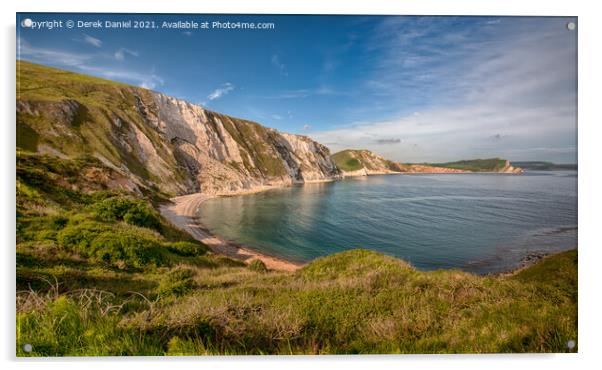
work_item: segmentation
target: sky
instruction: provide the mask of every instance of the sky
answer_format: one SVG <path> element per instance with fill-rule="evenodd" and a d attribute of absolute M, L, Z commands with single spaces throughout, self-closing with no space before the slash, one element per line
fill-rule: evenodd
<path fill-rule="evenodd" d="M 300 16 L 256 15 L 164 15 L 17 13 L 17 58 L 148 88 L 230 115 L 255 121 L 284 132 L 307 135 L 329 147 L 332 152 L 350 148 L 371 150 L 392 160 L 404 162 L 443 162 L 463 159 L 501 157 L 513 160 L 542 160 L 560 163 L 577 163 L 577 29 L 570 30 L 567 23 L 578 21 L 573 17 Z M 154 22 L 154 29 L 106 28 L 106 20 Z M 213 22 L 269 23 L 266 29 L 213 28 Z M 167 28 L 177 21 L 208 22 L 209 29 Z M 102 28 L 79 26 L 78 21 L 100 21 Z M 62 25 L 51 29 L 43 21 L 62 21 Z M 31 19 L 35 27 L 22 27 L 23 19 Z M 75 22 L 73 28 L 66 27 L 68 19 Z"/>

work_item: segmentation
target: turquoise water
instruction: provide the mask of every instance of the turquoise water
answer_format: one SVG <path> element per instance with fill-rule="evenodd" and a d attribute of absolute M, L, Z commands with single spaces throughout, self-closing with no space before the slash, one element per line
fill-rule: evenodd
<path fill-rule="evenodd" d="M 457 268 L 478 273 L 496 272 L 515 267 L 529 252 L 554 252 L 577 246 L 577 175 L 576 171 L 540 172 L 533 171 L 520 175 L 492 174 L 456 174 L 388 175 L 353 178 L 331 183 L 312 184 L 272 190 L 252 195 L 216 198 L 203 203 L 199 210 L 200 219 L 212 232 L 226 239 L 243 244 L 262 252 L 295 261 L 304 262 L 326 255 L 354 248 L 367 248 L 407 260 L 419 269 Z"/>

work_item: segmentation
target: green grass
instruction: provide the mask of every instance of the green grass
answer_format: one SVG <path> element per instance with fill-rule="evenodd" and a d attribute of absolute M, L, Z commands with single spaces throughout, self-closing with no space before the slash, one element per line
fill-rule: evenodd
<path fill-rule="evenodd" d="M 441 167 L 478 172 L 495 172 L 500 170 L 505 167 L 506 160 L 498 158 L 493 158 L 489 159 L 484 159 L 464 160 L 453 162 L 437 163 L 427 164 L 436 167 Z"/>
<path fill-rule="evenodd" d="M 85 306 L 77 293 L 64 292 L 52 297 L 37 296 L 35 309 L 20 311 L 18 321 L 18 342 L 33 344 L 33 355 L 65 355 L 174 354 L 178 355 L 229 354 L 323 354 L 346 353 L 421 353 L 566 352 L 566 341 L 576 338 L 576 302 L 571 293 L 556 289 L 557 284 L 564 285 L 565 273 L 576 274 L 575 251 L 545 260 L 561 267 L 566 272 L 559 274 L 546 268 L 546 277 L 539 276 L 539 264 L 510 278 L 482 277 L 456 271 L 420 272 L 402 261 L 370 251 L 355 250 L 320 259 L 296 273 L 257 272 L 242 268 L 221 268 L 178 267 L 159 278 L 151 273 L 143 279 L 156 282 L 155 295 L 148 293 L 148 301 L 133 294 L 120 300 L 110 295 Z M 112 305 L 118 307 L 102 315 Z M 57 327 L 57 322 L 65 322 L 64 326 Z M 533 274 L 527 280 L 523 274 Z"/>
<path fill-rule="evenodd" d="M 332 155 L 331 157 L 335 163 L 341 170 L 346 171 L 356 171 L 361 169 L 364 167 L 362 163 L 358 159 L 353 156 L 353 150 L 343 150 L 345 151 L 338 152 Z"/>

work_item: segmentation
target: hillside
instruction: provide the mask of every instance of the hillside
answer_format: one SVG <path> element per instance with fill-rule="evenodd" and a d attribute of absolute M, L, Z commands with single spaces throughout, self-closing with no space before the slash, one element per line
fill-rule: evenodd
<path fill-rule="evenodd" d="M 577 170 L 578 166 L 577 164 L 559 164 L 550 162 L 536 161 L 517 161 L 512 163 L 513 165 L 524 169 L 535 170 L 547 171 L 564 170 Z"/>
<path fill-rule="evenodd" d="M 17 146 L 22 149 L 62 157 L 70 157 L 87 154 L 97 158 L 133 181 L 136 185 L 158 189 L 172 195 L 195 192 L 226 194 L 238 191 L 303 182 L 321 181 L 337 179 L 340 175 L 326 147 L 304 136 L 284 134 L 253 122 L 216 113 L 195 105 L 148 90 L 21 61 L 17 61 L 18 92 L 17 101 Z"/>
<path fill-rule="evenodd" d="M 427 164 L 414 164 L 398 163 L 384 158 L 368 150 L 343 150 L 330 156 L 345 177 L 356 176 L 362 176 L 382 174 L 403 173 L 456 173 L 479 172 L 516 173 L 522 173 L 522 168 L 513 167 L 507 160 L 497 158 L 484 160 L 480 159 L 472 160 L 466 160 L 454 162 Z"/>
<path fill-rule="evenodd" d="M 473 172 L 488 172 L 511 173 L 522 173 L 522 168 L 512 166 L 508 160 L 497 158 L 491 158 L 489 159 L 484 159 L 464 160 L 453 162 L 427 164 L 431 166 L 448 168 Z"/>
<path fill-rule="evenodd" d="M 368 150 L 353 150 L 349 149 L 338 152 L 330 156 L 337 166 L 339 168 L 343 171 L 344 176 L 361 176 L 377 174 L 382 174 L 402 172 L 402 168 L 399 164 L 379 156 Z"/>
<path fill-rule="evenodd" d="M 120 175 L 91 156 L 72 160 L 22 152 L 17 159 L 17 356 L 257 354 L 414 353 L 567 352 L 566 342 L 577 337 L 577 250 L 549 257 L 537 264 L 510 276 L 480 276 L 453 270 L 420 272 L 404 261 L 367 250 L 353 250 L 315 260 L 296 272 L 270 271 L 260 262 L 244 263 L 211 253 L 206 247 L 169 225 L 154 208 L 158 199 L 133 193 L 120 186 Z M 114 180 L 112 189 L 93 181 L 99 172 Z M 24 343 L 32 344 L 32 353 L 23 352 Z"/>

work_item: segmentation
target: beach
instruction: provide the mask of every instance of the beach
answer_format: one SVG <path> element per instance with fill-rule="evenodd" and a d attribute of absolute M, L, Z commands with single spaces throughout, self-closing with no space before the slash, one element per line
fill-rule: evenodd
<path fill-rule="evenodd" d="M 223 239 L 213 234 L 205 227 L 200 222 L 196 213 L 199 206 L 205 201 L 216 196 L 199 193 L 198 193 L 171 198 L 169 203 L 162 204 L 160 207 L 160 213 L 175 226 L 191 234 L 194 238 L 207 246 L 215 253 L 246 262 L 249 262 L 256 259 L 261 260 L 269 269 L 285 271 L 294 271 L 302 267 L 302 264 L 295 263 L 261 253 L 251 249 Z"/>

